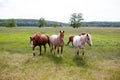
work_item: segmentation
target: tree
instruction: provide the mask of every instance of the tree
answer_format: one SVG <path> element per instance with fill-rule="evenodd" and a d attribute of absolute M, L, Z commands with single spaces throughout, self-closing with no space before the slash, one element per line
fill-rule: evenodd
<path fill-rule="evenodd" d="M 7 19 L 6 21 L 5 19 L 4 26 L 7 27 L 16 27 L 16 21 L 13 19 Z"/>
<path fill-rule="evenodd" d="M 40 18 L 38 22 L 38 27 L 42 27 L 46 25 L 46 22 L 44 18 Z"/>
<path fill-rule="evenodd" d="M 57 22 L 53 22 L 53 27 L 57 27 L 58 25 L 58 23 Z"/>
<path fill-rule="evenodd" d="M 78 13 L 77 15 L 77 13 L 73 13 L 70 18 L 70 26 L 74 27 L 72 28 L 77 28 L 81 26 L 82 24 L 81 20 L 82 21 L 83 20 L 82 15 L 82 13 Z"/>

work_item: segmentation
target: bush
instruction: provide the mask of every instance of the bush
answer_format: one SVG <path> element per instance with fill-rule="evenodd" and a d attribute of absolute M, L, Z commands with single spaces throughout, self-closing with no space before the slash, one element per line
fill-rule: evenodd
<path fill-rule="evenodd" d="M 5 19 L 4 26 L 7 27 L 16 27 L 16 21 L 13 19 L 7 19 L 6 21 Z"/>

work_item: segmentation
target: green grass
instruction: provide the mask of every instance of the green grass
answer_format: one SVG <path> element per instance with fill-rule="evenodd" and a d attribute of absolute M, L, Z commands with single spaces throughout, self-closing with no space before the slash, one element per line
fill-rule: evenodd
<path fill-rule="evenodd" d="M 69 27 L 65 28 L 43 28 L 27 27 L 23 27 L 9 28 L 1 27 L 0 30 L 0 80 L 119 80 L 120 78 L 120 32 L 120 28 L 98 28 L 92 27 L 94 28 L 90 28 L 82 27 L 84 28 L 74 29 Z M 65 32 L 65 36 L 64 41 L 65 39 L 65 44 L 63 53 L 63 57 L 61 58 L 56 55 L 52 55 L 52 53 L 50 53 L 50 49 L 48 45 L 47 46 L 47 51 L 45 54 L 42 47 L 42 56 L 38 56 L 39 55 L 39 47 L 37 47 L 35 51 L 37 55 L 37 56 L 34 57 L 33 58 L 32 51 L 32 50 L 30 46 L 29 37 L 33 35 L 34 33 L 38 32 L 50 35 L 54 34 L 58 34 L 60 30 L 64 30 Z M 92 36 L 93 41 L 93 45 L 92 47 L 86 46 L 85 55 L 84 59 L 82 58 L 82 54 L 81 54 L 77 57 L 74 56 L 75 49 L 71 45 L 69 46 L 67 45 L 68 37 L 71 35 L 79 34 L 82 32 L 86 32 L 91 34 Z"/>

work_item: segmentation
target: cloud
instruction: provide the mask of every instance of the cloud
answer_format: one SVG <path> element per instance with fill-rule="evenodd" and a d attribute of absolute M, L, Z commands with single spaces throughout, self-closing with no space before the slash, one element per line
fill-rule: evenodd
<path fill-rule="evenodd" d="M 119 11 L 120 5 L 120 0 L 0 0 L 0 14 L 1 18 L 27 18 L 38 19 L 42 17 L 48 20 L 58 21 L 67 22 L 68 22 L 71 14 L 74 13 L 83 13 L 84 20 L 87 21 L 112 21 L 119 20 L 120 22 L 120 9 Z"/>
<path fill-rule="evenodd" d="M 3 7 L 1 8 L 6 7 L 9 5 L 10 0 L 0 0 L 0 8 Z"/>

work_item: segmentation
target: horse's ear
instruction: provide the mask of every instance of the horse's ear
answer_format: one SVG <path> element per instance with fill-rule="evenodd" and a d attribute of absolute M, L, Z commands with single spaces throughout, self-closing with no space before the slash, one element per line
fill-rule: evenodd
<path fill-rule="evenodd" d="M 63 33 L 65 32 L 60 30 L 60 34 L 62 31 Z"/>
<path fill-rule="evenodd" d="M 32 39 L 32 37 L 29 38 Z"/>
<path fill-rule="evenodd" d="M 89 36 L 87 33 L 87 38 Z"/>

